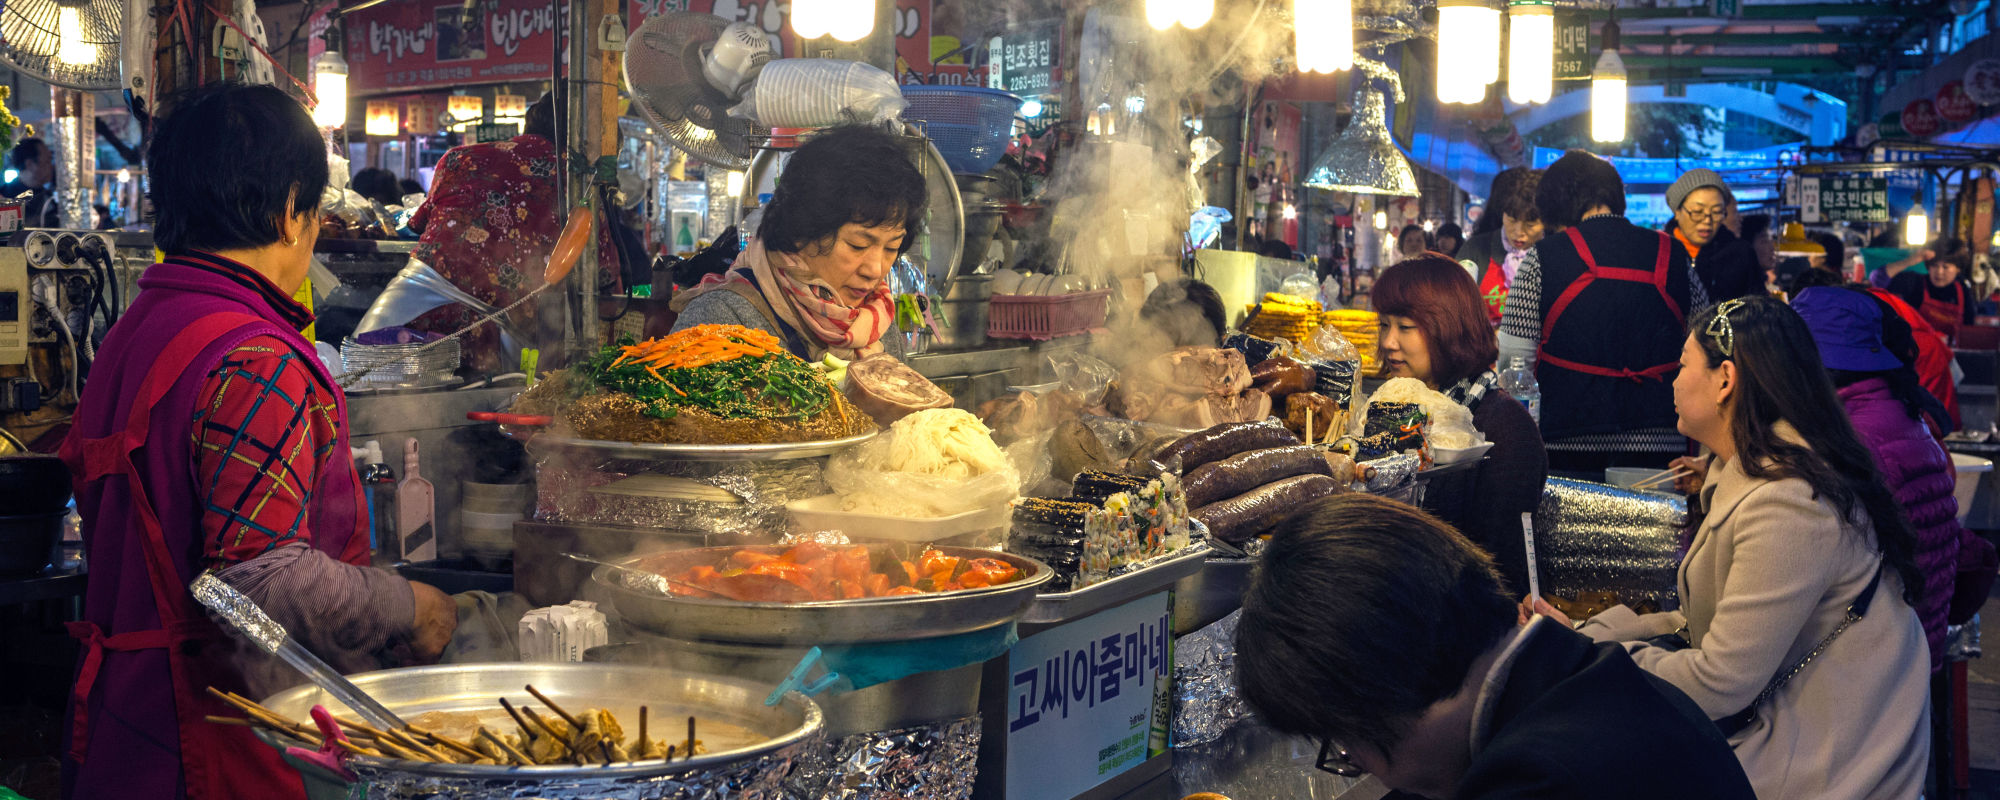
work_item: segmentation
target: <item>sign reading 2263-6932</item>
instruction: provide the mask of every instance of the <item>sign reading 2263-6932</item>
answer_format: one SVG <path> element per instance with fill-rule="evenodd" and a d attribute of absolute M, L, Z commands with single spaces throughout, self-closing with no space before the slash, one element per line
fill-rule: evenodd
<path fill-rule="evenodd" d="M 1009 800 L 1040 800 L 1075 797 L 1163 752 L 1169 711 L 1163 700 L 1172 668 L 1169 594 L 1164 591 L 1024 639 L 1009 652 L 1009 676 L 1006 793 Z"/>

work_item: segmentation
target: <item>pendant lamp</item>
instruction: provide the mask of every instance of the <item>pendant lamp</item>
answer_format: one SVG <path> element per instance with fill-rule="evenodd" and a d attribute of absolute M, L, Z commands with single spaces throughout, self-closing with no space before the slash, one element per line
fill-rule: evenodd
<path fill-rule="evenodd" d="M 1386 122 L 1386 106 L 1382 91 L 1364 83 L 1356 88 L 1354 99 L 1354 113 L 1348 125 L 1316 161 L 1303 182 L 1305 186 L 1332 191 L 1400 196 L 1417 196 L 1419 192 L 1416 176 L 1408 161 L 1391 140 Z"/>
<path fill-rule="evenodd" d="M 1352 0 L 1293 0 L 1296 60 L 1300 71 L 1324 74 L 1350 69 L 1354 61 L 1354 38 Z"/>
<path fill-rule="evenodd" d="M 1436 67 L 1439 102 L 1469 104 L 1483 101 L 1487 87 L 1499 78 L 1500 30 L 1500 11 L 1483 0 L 1439 0 L 1437 38 L 1438 63 Z"/>
<path fill-rule="evenodd" d="M 1614 18 L 1606 22 L 1601 35 L 1602 51 L 1593 71 L 1591 86 L 1591 128 L 1593 140 L 1600 143 L 1617 143 L 1626 139 L 1627 95 L 1627 72 L 1618 51 L 1620 33 Z"/>
<path fill-rule="evenodd" d="M 1507 78 L 1509 99 L 1517 105 L 1548 103 L 1552 95 L 1554 32 L 1554 8 L 1550 0 L 1514 0 L 1509 7 L 1508 54 Z"/>

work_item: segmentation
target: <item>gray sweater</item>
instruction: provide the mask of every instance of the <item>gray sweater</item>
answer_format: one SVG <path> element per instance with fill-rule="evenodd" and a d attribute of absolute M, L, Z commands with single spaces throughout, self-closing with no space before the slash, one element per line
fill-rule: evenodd
<path fill-rule="evenodd" d="M 782 339 L 783 335 L 774 321 L 768 318 L 748 300 L 732 291 L 712 290 L 692 299 L 680 313 L 673 328 L 677 332 L 697 325 L 712 324 L 732 324 L 762 330 Z M 907 350 L 905 338 L 899 328 L 892 324 L 881 340 L 885 353 L 903 359 Z M 794 353 L 800 357 L 809 360 L 816 360 L 820 353 Z M 816 344 L 808 338 L 808 345 Z M 800 336 L 810 336 L 802 331 Z"/>

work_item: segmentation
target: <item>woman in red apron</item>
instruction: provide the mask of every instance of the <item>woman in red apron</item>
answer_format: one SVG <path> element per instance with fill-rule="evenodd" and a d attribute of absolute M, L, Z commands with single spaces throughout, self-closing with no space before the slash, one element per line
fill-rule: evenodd
<path fill-rule="evenodd" d="M 1927 275 L 1908 270 L 1897 274 L 1890 282 L 1889 291 L 1917 309 L 1927 322 L 1946 337 L 1947 343 L 1955 343 L 1959 329 L 1972 321 L 1976 301 L 1958 279 L 1969 258 L 1961 253 L 1934 259 L 1926 265 Z"/>
<path fill-rule="evenodd" d="M 1486 212 L 1456 257 L 1477 283 L 1480 298 L 1492 325 L 1499 324 L 1515 274 L 1528 252 L 1544 237 L 1544 227 L 1535 197 L 1541 181 L 1542 170 L 1512 167 L 1496 176 Z"/>
<path fill-rule="evenodd" d="M 437 658 L 455 622 L 449 597 L 367 566 L 366 514 L 348 453 L 344 398 L 298 332 L 312 317 L 289 297 L 302 284 L 318 225 L 312 204 L 327 181 L 323 145 L 302 106 L 272 86 L 218 85 L 202 89 L 173 105 L 155 128 L 147 162 L 157 216 L 156 243 L 170 256 L 141 277 L 141 291 L 103 344 L 61 453 L 73 472 L 91 575 L 81 620 L 69 627 L 83 645 L 65 741 L 65 797 L 298 797 L 299 777 L 246 729 L 205 723 L 203 716 L 232 713 L 204 693 L 210 687 L 258 696 L 299 679 L 218 629 L 197 607 L 185 587 L 207 569 L 249 594 L 337 669 L 356 671 Z"/>

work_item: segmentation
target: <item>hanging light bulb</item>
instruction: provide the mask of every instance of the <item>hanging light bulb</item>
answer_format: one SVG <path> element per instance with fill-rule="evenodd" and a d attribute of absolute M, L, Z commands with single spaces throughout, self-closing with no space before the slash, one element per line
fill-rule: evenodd
<path fill-rule="evenodd" d="M 1619 30 L 1615 19 L 1606 22 L 1602 34 L 1603 50 L 1593 70 L 1591 88 L 1591 128 L 1593 140 L 1600 143 L 1622 142 L 1626 137 L 1627 97 L 1627 72 L 1618 51 Z"/>
<path fill-rule="evenodd" d="M 826 29 L 835 39 L 845 42 L 855 42 L 868 37 L 874 30 L 875 5 L 873 0 L 820 0 L 820 5 L 832 13 Z"/>
<path fill-rule="evenodd" d="M 1904 242 L 1907 247 L 1920 247 L 1927 244 L 1930 236 L 1929 221 L 1927 216 L 1921 206 L 1913 207 L 1906 218 L 1904 232 Z"/>
<path fill-rule="evenodd" d="M 1509 99 L 1517 104 L 1536 104 L 1548 102 L 1552 95 L 1553 51 L 1554 43 L 1554 8 L 1548 0 L 1514 0 L 1509 7 L 1509 54 L 1507 74 Z"/>
<path fill-rule="evenodd" d="M 1297 210 L 1294 205 L 1288 203 L 1283 206 L 1282 213 L 1283 219 L 1289 221 L 1297 219 Z"/>
<path fill-rule="evenodd" d="M 1351 0 L 1293 0 L 1295 36 L 1295 57 L 1300 71 L 1326 74 L 1352 68 L 1354 49 Z"/>
<path fill-rule="evenodd" d="M 830 34 L 830 24 L 825 12 L 833 0 L 794 0 L 791 4 L 791 23 L 796 35 L 803 39 L 816 39 Z"/>
<path fill-rule="evenodd" d="M 1181 26 L 1190 30 L 1200 29 L 1212 19 L 1215 8 L 1215 0 L 1180 0 L 1180 6 L 1178 20 Z"/>
<path fill-rule="evenodd" d="M 1387 230 L 1389 223 L 1386 211 L 1378 210 L 1374 212 L 1372 220 L 1375 228 L 1379 230 Z"/>
<path fill-rule="evenodd" d="M 1500 12 L 1482 0 L 1438 0 L 1438 101 L 1449 103 L 1478 103 L 1485 97 L 1485 88 L 1499 78 Z"/>
<path fill-rule="evenodd" d="M 348 108 L 347 90 L 348 66 L 338 51 L 329 50 L 320 55 L 315 62 L 314 73 L 314 92 L 317 102 L 312 113 L 313 119 L 318 126 L 325 129 L 345 128 Z"/>
<path fill-rule="evenodd" d="M 72 65 L 87 65 L 97 61 L 97 48 L 85 41 L 81 9 L 78 5 L 58 4 L 57 19 L 58 46 L 56 56 L 61 63 Z"/>
<path fill-rule="evenodd" d="M 746 180 L 746 173 L 741 171 L 729 171 L 725 177 L 725 192 L 729 197 L 736 198 L 741 196 Z"/>
<path fill-rule="evenodd" d="M 1180 16 L 1180 3 L 1176 0 L 1146 0 L 1145 7 L 1145 15 L 1148 22 L 1155 30 L 1166 31 L 1178 23 Z"/>

